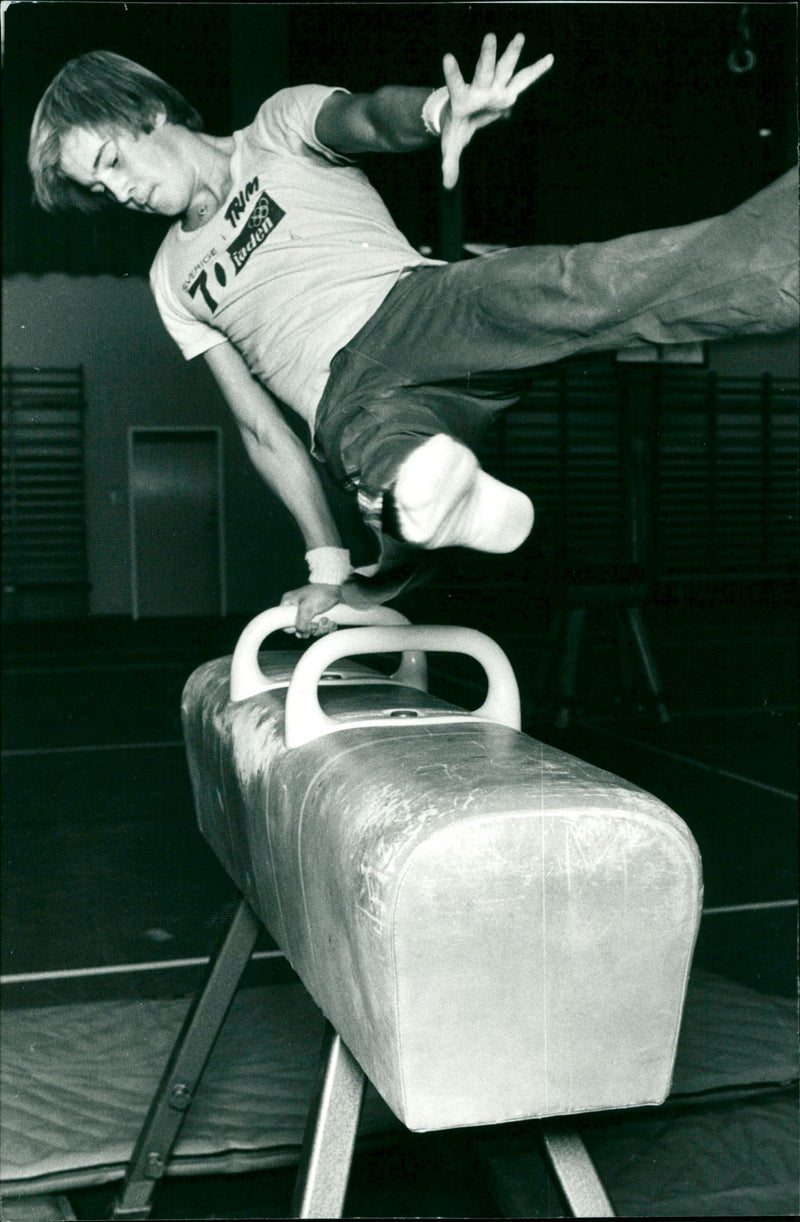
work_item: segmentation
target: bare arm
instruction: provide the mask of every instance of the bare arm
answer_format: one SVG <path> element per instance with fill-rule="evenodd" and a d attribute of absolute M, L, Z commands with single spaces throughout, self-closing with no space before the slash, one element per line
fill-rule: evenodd
<path fill-rule="evenodd" d="M 342 548 L 340 536 L 312 460 L 302 442 L 289 426 L 272 396 L 252 376 L 242 356 L 232 344 L 226 342 L 209 350 L 205 355 L 207 363 L 238 424 L 248 455 L 262 479 L 279 498 L 294 518 L 303 537 L 307 551 L 323 547 Z M 316 583 L 286 593 L 282 601 L 298 605 L 297 630 L 300 635 L 308 635 L 311 617 L 322 613 L 339 601 L 340 585 Z"/>
<path fill-rule="evenodd" d="M 349 155 L 371 152 L 405 152 L 423 148 L 436 142 L 436 136 L 426 130 L 421 117 L 423 105 L 431 92 L 430 88 L 388 85 L 368 94 L 332 93 L 324 102 L 317 117 L 316 134 L 321 143 L 337 152 Z"/>
<path fill-rule="evenodd" d="M 484 39 L 472 82 L 466 84 L 454 56 L 446 54 L 442 63 L 446 84 L 442 91 L 442 108 L 436 107 L 433 133 L 423 120 L 423 108 L 431 92 L 428 88 L 385 86 L 369 94 L 332 93 L 323 104 L 316 120 L 316 135 L 329 148 L 347 155 L 370 152 L 403 152 L 425 147 L 440 138 L 444 186 L 451 188 L 457 182 L 461 154 L 477 130 L 501 118 L 508 118 L 517 98 L 552 66 L 553 57 L 549 55 L 517 73 L 516 66 L 524 45 L 524 35 L 517 35 L 498 60 L 496 37 L 490 33 Z"/>

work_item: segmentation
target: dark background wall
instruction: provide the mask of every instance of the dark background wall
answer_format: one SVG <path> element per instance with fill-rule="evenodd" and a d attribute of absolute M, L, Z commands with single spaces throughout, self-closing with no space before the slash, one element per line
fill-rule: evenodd
<path fill-rule="evenodd" d="M 180 89 L 203 113 L 209 131 L 221 133 L 248 123 L 263 99 L 282 85 L 314 80 L 366 91 L 388 81 L 413 84 L 440 84 L 442 52 L 450 48 L 468 70 L 485 31 L 492 29 L 504 43 L 519 29 L 528 36 L 524 63 L 552 50 L 557 61 L 545 81 L 518 101 L 513 120 L 482 135 L 467 154 L 463 198 L 466 230 L 470 240 L 519 243 L 587 241 L 694 219 L 729 208 L 792 164 L 796 156 L 795 4 L 583 3 L 405 4 L 23 3 L 6 12 L 4 79 L 4 246 L 6 274 L 52 270 L 146 272 L 148 248 L 158 241 L 160 223 L 119 214 L 105 227 L 90 222 L 55 220 L 31 213 L 24 160 L 30 118 L 47 83 L 66 60 L 91 48 L 106 47 L 137 59 Z M 434 150 L 411 159 L 376 157 L 366 162 L 412 240 L 438 244 L 437 159 Z M 729 58 L 742 65 L 742 12 L 756 64 L 751 72 L 731 72 Z M 116 267 L 109 266 L 108 234 L 127 236 Z M 95 267 L 70 267 L 82 248 Z"/>
<path fill-rule="evenodd" d="M 443 51 L 453 50 L 467 72 L 484 32 L 492 28 L 503 42 L 520 28 L 528 35 L 524 63 L 552 50 L 557 62 L 548 77 L 518 104 L 512 121 L 481 134 L 465 157 L 461 195 L 463 239 L 472 242 L 541 243 L 601 239 L 629 231 L 685 222 L 729 208 L 785 170 L 795 160 L 795 5 L 748 5 L 747 27 L 757 64 L 746 74 L 729 68 L 742 62 L 742 6 L 723 4 L 125 4 L 17 3 L 6 11 L 3 98 L 4 364 L 86 364 L 88 389 L 87 444 L 88 520 L 93 613 L 124 614 L 130 610 L 125 441 L 129 424 L 225 424 L 228 582 L 231 611 L 261 608 L 304 574 L 297 532 L 248 467 L 237 435 L 202 363 L 185 364 L 161 328 L 144 279 L 164 226 L 158 220 L 111 213 L 100 221 L 46 216 L 32 206 L 25 162 L 28 129 L 38 99 L 63 61 L 90 48 L 106 47 L 135 58 L 175 84 L 204 114 L 208 129 L 218 134 L 248 123 L 262 100 L 280 86 L 314 80 L 364 91 L 382 83 L 439 84 Z M 365 159 L 365 166 L 411 241 L 440 251 L 460 235 L 451 209 L 443 221 L 436 152 Z M 793 344 L 769 341 L 715 347 L 711 361 L 751 372 L 796 372 Z"/>

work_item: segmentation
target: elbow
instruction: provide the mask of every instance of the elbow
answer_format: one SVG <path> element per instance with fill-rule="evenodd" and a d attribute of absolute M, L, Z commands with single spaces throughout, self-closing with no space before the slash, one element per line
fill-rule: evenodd
<path fill-rule="evenodd" d="M 263 454 L 273 455 L 275 452 L 275 439 L 273 434 L 259 422 L 256 424 L 252 435 L 253 439 L 252 444 Z"/>
<path fill-rule="evenodd" d="M 263 457 L 271 456 L 274 451 L 274 445 L 272 440 L 265 429 L 261 428 L 258 421 L 240 424 L 240 434 L 249 455 L 253 457 L 257 454 Z"/>
<path fill-rule="evenodd" d="M 256 452 L 263 458 L 281 462 L 288 461 L 290 457 L 302 445 L 288 426 L 277 427 L 275 421 L 259 418 L 242 426 L 242 435 L 248 450 Z"/>

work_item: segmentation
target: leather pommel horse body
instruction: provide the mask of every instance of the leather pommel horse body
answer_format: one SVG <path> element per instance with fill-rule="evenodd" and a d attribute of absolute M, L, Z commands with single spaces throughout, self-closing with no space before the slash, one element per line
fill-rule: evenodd
<path fill-rule="evenodd" d="M 339 607 L 330 615 L 342 623 L 373 625 L 339 630 L 312 643 L 303 654 L 258 651 L 267 634 L 292 622 L 294 608 L 275 608 L 249 624 L 233 656 L 201 666 L 185 685 L 183 704 L 185 738 L 200 830 L 247 902 L 251 917 L 239 958 L 245 960 L 262 921 L 332 1026 L 330 1057 L 307 1134 L 295 1204 L 298 1216 L 336 1216 L 341 1212 L 365 1073 L 400 1121 L 414 1131 L 483 1125 L 661 1103 L 668 1094 L 702 898 L 701 864 L 695 843 L 685 824 L 664 804 L 631 784 L 519 732 L 519 696 L 510 663 L 492 640 L 470 629 L 414 626 L 386 607 L 367 613 Z M 471 713 L 425 692 L 425 651 L 466 653 L 480 661 L 489 680 L 485 704 Z M 612 1213 L 582 1146 L 559 1147 L 556 1137 L 546 1147 L 574 1214 Z M 389 677 L 349 659 L 391 651 L 402 654 L 399 671 Z M 125 1209 L 124 1192 L 117 1217 L 146 1216 Z"/>

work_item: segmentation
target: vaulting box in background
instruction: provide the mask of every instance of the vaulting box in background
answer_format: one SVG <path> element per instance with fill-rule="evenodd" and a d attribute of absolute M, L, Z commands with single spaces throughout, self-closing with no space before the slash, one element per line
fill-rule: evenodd
<path fill-rule="evenodd" d="M 662 803 L 628 783 L 512 729 L 475 718 L 423 692 L 388 682 L 319 689 L 326 713 L 342 716 L 394 709 L 392 725 L 346 727 L 289 750 L 284 745 L 285 685 L 231 703 L 227 657 L 200 667 L 187 683 L 182 704 L 189 762 L 201 831 L 379 1092 L 409 1129 L 428 1130 L 659 1103 L 668 1093 L 703 893 L 698 850 L 685 824 Z M 298 656 L 275 653 L 261 655 L 269 674 L 289 673 Z M 455 720 L 429 724 L 424 717 L 451 715 Z"/>

